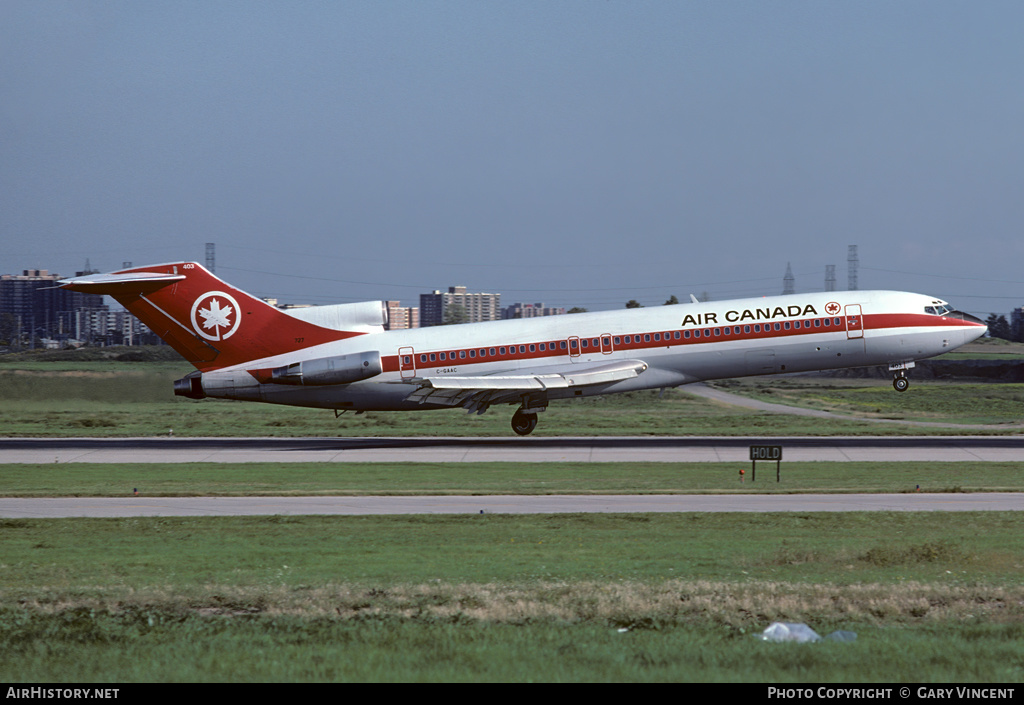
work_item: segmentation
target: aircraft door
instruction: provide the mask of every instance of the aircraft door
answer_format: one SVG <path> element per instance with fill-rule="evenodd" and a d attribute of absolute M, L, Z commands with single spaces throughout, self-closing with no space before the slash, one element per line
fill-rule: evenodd
<path fill-rule="evenodd" d="M 600 343 L 601 353 L 605 355 L 611 354 L 614 350 L 613 341 L 613 337 L 608 334 L 603 334 L 600 338 Z"/>
<path fill-rule="evenodd" d="M 569 358 L 574 361 L 579 358 L 581 351 L 581 347 L 580 338 L 576 336 L 572 336 L 568 338 Z"/>
<path fill-rule="evenodd" d="M 855 304 L 845 306 L 846 327 L 848 339 L 863 338 L 864 334 L 864 326 L 861 305 Z"/>
<path fill-rule="evenodd" d="M 416 376 L 415 359 L 414 349 L 411 347 L 402 347 L 398 349 L 399 364 L 399 368 L 402 379 L 408 379 Z"/>

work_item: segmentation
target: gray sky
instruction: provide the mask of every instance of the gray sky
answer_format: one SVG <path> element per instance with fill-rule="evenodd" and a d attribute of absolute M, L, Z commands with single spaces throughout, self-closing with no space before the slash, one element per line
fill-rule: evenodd
<path fill-rule="evenodd" d="M 1024 304 L 1024 2 L 975 2 L 502 1 L 329 2 L 71 2 L 4 0 L 0 10 L 0 272 L 41 267 L 69 275 L 89 262 L 96 269 L 205 258 L 205 242 L 216 242 L 217 275 L 254 294 L 310 304 L 393 298 L 417 306 L 419 293 L 456 284 L 502 294 L 502 300 L 615 309 L 632 297 L 648 305 L 707 292 L 713 299 L 781 293 L 786 264 L 791 261 L 798 291 L 822 291 L 826 264 L 836 264 L 838 289 L 847 287 L 847 245 L 859 246 L 859 288 L 891 288 L 933 294 L 982 316 Z"/>

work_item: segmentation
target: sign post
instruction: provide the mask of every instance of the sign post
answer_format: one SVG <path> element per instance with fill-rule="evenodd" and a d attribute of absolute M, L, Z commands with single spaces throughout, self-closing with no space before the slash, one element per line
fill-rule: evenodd
<path fill-rule="evenodd" d="M 776 461 L 777 477 L 777 482 L 780 482 L 780 468 L 782 456 L 782 445 L 752 445 L 750 448 L 750 458 L 752 462 L 752 482 L 756 480 L 756 462 L 760 460 Z"/>

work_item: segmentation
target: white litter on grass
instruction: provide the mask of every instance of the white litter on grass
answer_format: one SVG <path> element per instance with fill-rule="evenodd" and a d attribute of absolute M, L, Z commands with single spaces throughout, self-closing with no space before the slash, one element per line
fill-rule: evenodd
<path fill-rule="evenodd" d="M 776 642 L 785 642 L 808 643 L 820 641 L 822 637 L 807 625 L 802 623 L 791 623 L 775 622 L 765 629 L 760 638 L 765 641 Z M 823 639 L 827 641 L 852 642 L 856 640 L 857 636 L 855 632 L 840 630 L 836 630 Z"/>
<path fill-rule="evenodd" d="M 801 623 L 789 623 L 775 622 L 765 629 L 761 636 L 762 640 L 774 642 L 792 642 L 803 643 L 819 641 L 822 638 L 816 632 L 805 624 Z"/>

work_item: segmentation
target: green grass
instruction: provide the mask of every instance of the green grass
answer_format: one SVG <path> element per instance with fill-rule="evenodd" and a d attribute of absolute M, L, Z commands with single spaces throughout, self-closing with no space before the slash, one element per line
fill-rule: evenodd
<path fill-rule="evenodd" d="M 986 384 L 914 383 L 909 391 L 896 394 L 889 383 L 870 380 L 803 378 L 781 378 L 777 377 L 719 381 L 713 385 L 726 391 L 773 403 L 822 410 L 861 418 L 906 420 L 956 424 L 1013 424 L 1013 432 L 1020 432 L 1020 425 L 1024 420 L 1024 384 Z"/>
<path fill-rule="evenodd" d="M 902 513 L 168 518 L 0 520 L 0 679 L 10 682 L 494 681 L 1017 682 L 1024 680 L 1024 539 L 1016 513 Z M 179 435 L 508 435 L 509 407 L 474 418 L 460 411 L 332 417 L 331 412 L 173 398 L 169 383 L 189 370 L 178 364 L 67 361 L 43 363 L 33 359 L 0 364 L 0 422 L 9 436 Z M 184 494 L 737 491 L 738 464 L 497 464 L 7 465 L 0 474 L 0 493 L 12 496 L 78 495 Z M 675 390 L 554 404 L 543 417 L 538 435 L 811 435 L 927 432 L 919 427 L 786 417 L 727 407 Z M 724 384 L 732 391 L 850 414 L 1011 424 L 1019 422 L 1019 385 L 916 384 L 900 397 L 883 381 L 775 378 Z M 784 463 L 781 486 L 770 472 L 742 491 L 873 491 L 1021 489 L 1018 463 Z M 764 644 L 754 637 L 774 620 L 807 622 L 822 635 L 839 628 L 858 632 L 856 643 Z"/>
<path fill-rule="evenodd" d="M 0 426 L 5 436 L 164 436 L 172 429 L 176 436 L 508 436 L 512 406 L 495 407 L 480 417 L 457 409 L 435 411 L 349 413 L 336 418 L 332 411 L 218 400 L 195 401 L 173 396 L 172 381 L 189 371 L 178 363 L 75 362 L 15 362 L 0 364 Z M 586 435 L 866 435 L 976 433 L 1019 433 L 1024 385 L 917 383 L 906 394 L 895 393 L 887 381 L 796 377 L 773 377 L 726 381 L 715 384 L 733 392 L 780 403 L 828 410 L 848 415 L 850 419 L 816 419 L 761 412 L 709 401 L 680 389 L 634 393 L 551 403 L 535 434 L 539 436 Z M 1007 428 L 947 429 L 897 424 L 879 424 L 866 420 L 881 418 L 1003 425 Z"/>
<path fill-rule="evenodd" d="M 756 482 L 752 481 L 750 463 L 588 463 L 562 462 L 540 463 L 285 463 L 7 464 L 0 475 L 0 496 L 17 497 L 76 496 L 128 496 L 136 488 L 144 496 L 363 495 L 484 494 L 602 494 L 724 493 L 767 493 L 910 492 L 919 488 L 927 492 L 1024 491 L 1024 462 L 939 463 L 926 462 L 782 462 L 780 482 L 776 482 L 774 463 L 761 463 Z M 746 471 L 746 482 L 739 483 L 739 469 Z"/>
<path fill-rule="evenodd" d="M 968 513 L 951 518 L 940 513 L 801 514 L 175 518 L 121 519 L 2 520 L 4 547 L 0 593 L 0 678 L 10 681 L 484 680 L 597 681 L 1018 681 L 1024 678 L 1024 590 L 1021 586 L 1024 538 L 1013 513 Z M 859 633 L 855 644 L 762 644 L 753 636 L 775 621 L 804 621 L 822 634 L 841 628 Z"/>
<path fill-rule="evenodd" d="M 802 645 L 761 643 L 750 634 L 722 626 L 642 626 L 623 633 L 605 624 L 491 624 L 455 617 L 446 620 L 368 616 L 357 620 L 249 617 L 209 618 L 176 615 L 148 609 L 121 615 L 70 612 L 63 615 L 23 617 L 13 628 L 0 625 L 14 643 L 0 641 L 13 668 L 0 668 L 7 682 L 108 683 L 122 687 L 131 682 L 505 682 L 640 682 L 861 683 L 1020 683 L 1024 656 L 1024 629 L 1019 625 L 976 624 L 952 631 L 948 627 L 864 628 L 853 644 L 825 643 Z M 0 621 L 18 617 L 0 614 Z"/>

